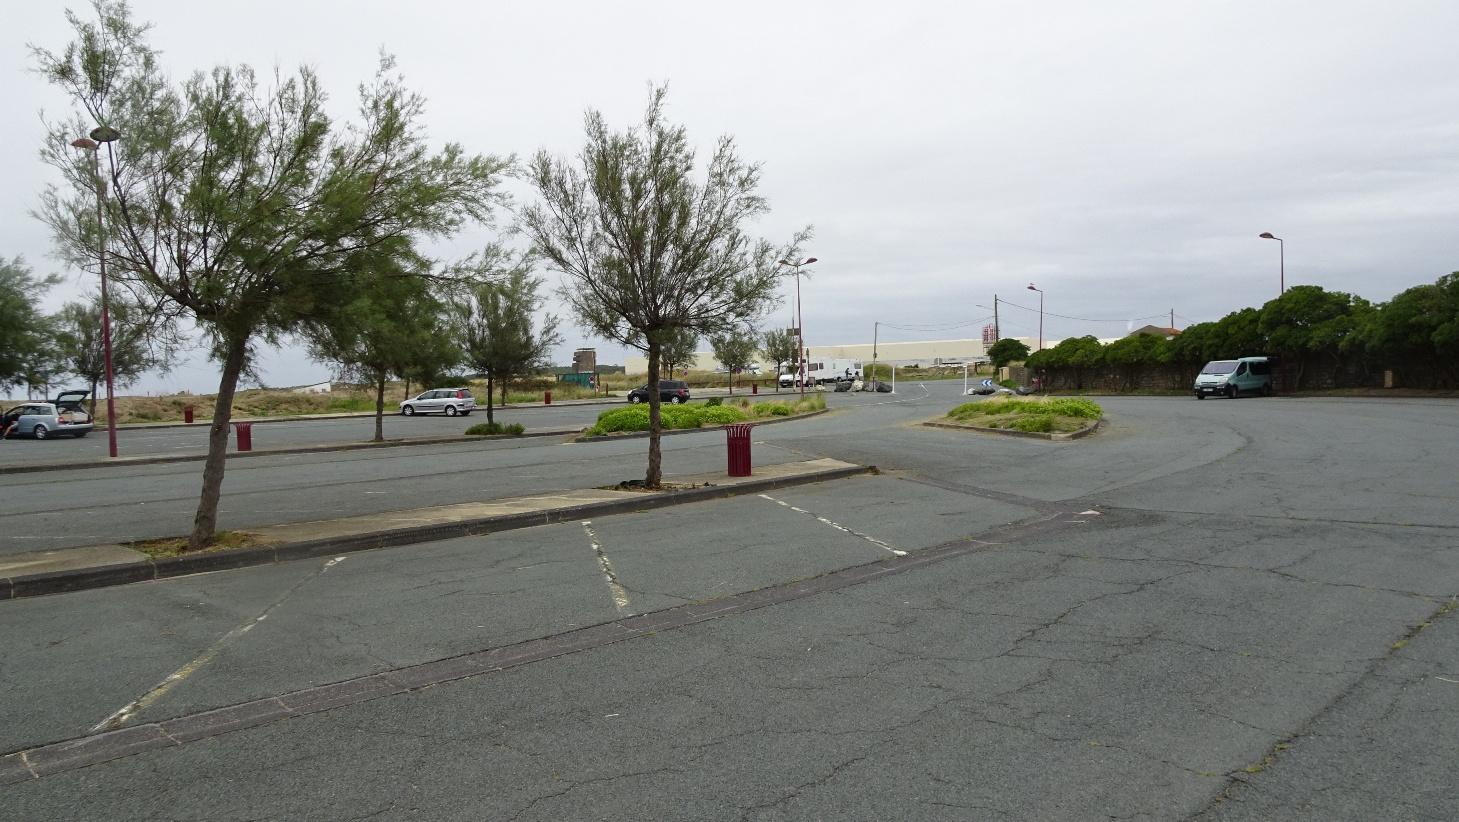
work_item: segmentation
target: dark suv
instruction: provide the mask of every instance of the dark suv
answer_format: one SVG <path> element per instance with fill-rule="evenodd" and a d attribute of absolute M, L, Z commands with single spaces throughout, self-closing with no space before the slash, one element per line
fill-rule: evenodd
<path fill-rule="evenodd" d="M 659 392 L 661 401 L 675 404 L 684 403 L 691 399 L 689 390 L 686 382 L 675 380 L 659 380 Z M 627 399 L 629 403 L 638 403 L 647 402 L 649 398 L 647 385 L 629 391 Z"/>

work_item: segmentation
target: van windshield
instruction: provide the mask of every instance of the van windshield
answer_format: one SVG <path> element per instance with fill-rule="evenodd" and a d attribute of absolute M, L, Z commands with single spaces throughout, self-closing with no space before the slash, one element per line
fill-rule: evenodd
<path fill-rule="evenodd" d="M 1211 361 L 1201 369 L 1201 374 L 1229 374 L 1235 371 L 1237 366 L 1237 361 Z"/>

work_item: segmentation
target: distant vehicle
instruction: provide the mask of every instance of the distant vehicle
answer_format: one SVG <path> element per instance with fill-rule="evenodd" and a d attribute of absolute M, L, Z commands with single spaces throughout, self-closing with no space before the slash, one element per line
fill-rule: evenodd
<path fill-rule="evenodd" d="M 62 407 L 53 402 L 28 402 L 9 410 L 0 417 L 0 430 L 6 437 L 17 436 L 29 436 L 41 441 L 56 436 L 84 437 L 94 429 L 92 419 L 76 402 L 73 408 L 71 402 Z M 85 397 L 90 392 L 81 392 L 81 398 Z"/>
<path fill-rule="evenodd" d="M 468 388 L 451 388 L 447 389 L 434 389 L 425 391 L 415 397 L 400 403 L 400 413 L 405 416 L 432 413 L 443 413 L 448 416 L 469 415 L 476 407 L 476 401 Z"/>
<path fill-rule="evenodd" d="M 857 360 L 840 358 L 805 362 L 805 382 L 806 386 L 832 383 L 844 377 L 854 377 L 862 374 L 862 363 Z M 799 387 L 797 370 L 794 363 L 781 363 L 778 385 L 782 388 Z"/>
<path fill-rule="evenodd" d="M 1193 391 L 1196 398 L 1201 401 L 1210 395 L 1222 395 L 1234 400 L 1243 393 L 1270 396 L 1273 392 L 1271 363 L 1267 357 L 1246 357 L 1229 360 L 1219 360 L 1208 362 L 1194 380 Z"/>
<path fill-rule="evenodd" d="M 691 398 L 690 393 L 686 382 L 675 380 L 659 380 L 659 387 L 660 401 L 675 404 L 687 403 Z M 630 391 L 627 396 L 628 402 L 634 404 L 648 402 L 649 398 L 648 386 L 644 385 Z"/>

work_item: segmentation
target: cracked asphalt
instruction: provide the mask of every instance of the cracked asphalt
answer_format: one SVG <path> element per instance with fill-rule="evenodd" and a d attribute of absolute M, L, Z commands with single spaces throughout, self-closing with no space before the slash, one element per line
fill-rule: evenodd
<path fill-rule="evenodd" d="M 893 397 L 838 398 L 837 413 L 755 432 L 757 460 L 830 456 L 879 466 L 881 475 L 522 531 L 0 604 L 0 753 L 79 737 L 129 704 L 128 724 L 152 722 L 488 649 L 765 589 L 789 592 L 762 607 L 595 644 L 504 668 L 0 787 L 0 817 L 22 819 L 1202 819 L 1452 819 L 1459 804 L 1459 587 L 1459 404 L 1441 401 L 1106 398 L 1107 430 L 1071 444 L 1003 438 L 916 426 L 957 402 L 955 385 L 932 384 Z M 636 469 L 642 445 L 532 443 L 444 456 L 456 472 L 508 467 L 542 485 Z M 693 435 L 666 439 L 668 468 L 688 473 L 723 458 L 718 437 Z M 279 459 L 259 468 L 246 490 L 318 477 L 322 463 Z M 352 469 L 379 483 L 409 467 L 392 459 Z M 874 562 L 889 572 L 839 587 L 820 583 Z M 400 501 L 443 490 L 427 481 Z M 238 505 L 234 517 L 269 516 Z"/>

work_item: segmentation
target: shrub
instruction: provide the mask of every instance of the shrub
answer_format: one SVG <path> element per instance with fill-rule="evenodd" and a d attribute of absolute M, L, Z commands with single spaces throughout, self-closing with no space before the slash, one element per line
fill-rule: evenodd
<path fill-rule="evenodd" d="M 704 407 L 701 416 L 705 425 L 723 425 L 741 422 L 747 419 L 747 415 L 739 409 L 727 406 Z"/>
<path fill-rule="evenodd" d="M 1048 414 L 1038 414 L 1016 418 L 1009 423 L 1007 427 L 1018 431 L 1047 433 L 1053 431 L 1055 426 L 1053 416 Z"/>
<path fill-rule="evenodd" d="M 514 423 L 506 425 L 493 421 L 494 422 L 484 422 L 473 425 L 466 429 L 465 434 L 476 436 L 505 435 L 520 436 L 525 432 L 525 427 L 519 423 Z"/>
<path fill-rule="evenodd" d="M 769 414 L 773 416 L 789 416 L 792 414 L 792 410 L 789 406 L 776 404 L 778 405 L 771 405 L 769 409 Z"/>
<path fill-rule="evenodd" d="M 717 397 L 713 397 L 706 400 L 704 404 L 705 407 L 720 407 L 723 403 L 722 398 Z"/>
<path fill-rule="evenodd" d="M 752 414 L 757 417 L 769 416 L 773 408 L 777 407 L 776 403 L 760 402 L 753 405 L 751 409 Z"/>
<path fill-rule="evenodd" d="M 631 405 L 601 413 L 596 423 L 590 431 L 595 434 L 602 434 L 623 431 L 630 431 L 647 430 L 649 419 L 647 406 L 637 405 Z"/>

